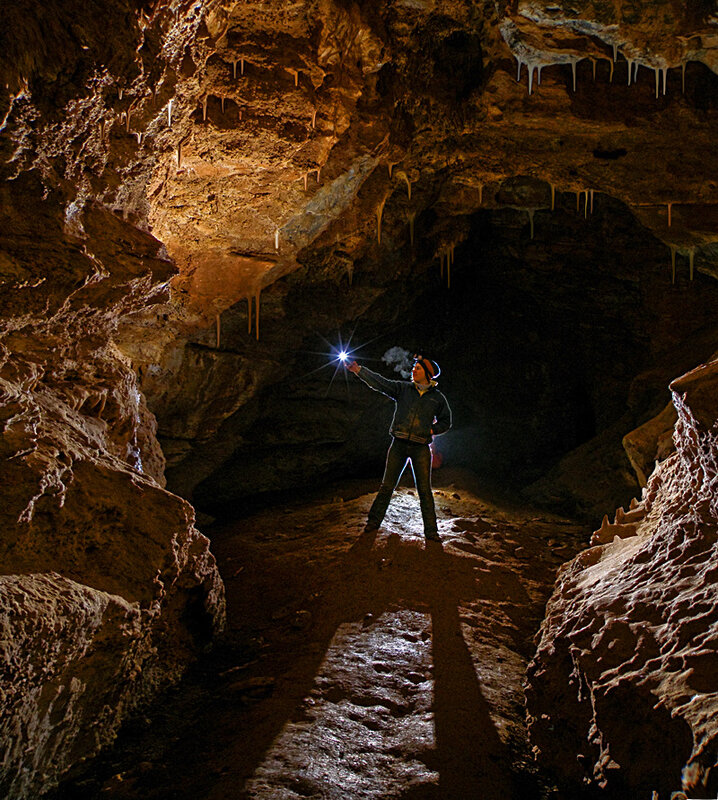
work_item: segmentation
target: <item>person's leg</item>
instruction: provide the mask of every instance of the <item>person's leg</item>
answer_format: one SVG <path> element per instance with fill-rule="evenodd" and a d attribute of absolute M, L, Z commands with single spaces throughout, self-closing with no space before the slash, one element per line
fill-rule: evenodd
<path fill-rule="evenodd" d="M 372 527 L 379 527 L 384 517 L 394 490 L 398 483 L 408 458 L 407 444 L 398 440 L 394 439 L 388 451 L 384 473 L 380 487 L 369 513 L 367 524 Z"/>
<path fill-rule="evenodd" d="M 424 527 L 424 533 L 427 538 L 437 538 L 437 524 L 435 507 L 431 484 L 431 452 L 428 445 L 412 445 L 410 455 L 417 492 L 419 496 L 420 505 Z"/>

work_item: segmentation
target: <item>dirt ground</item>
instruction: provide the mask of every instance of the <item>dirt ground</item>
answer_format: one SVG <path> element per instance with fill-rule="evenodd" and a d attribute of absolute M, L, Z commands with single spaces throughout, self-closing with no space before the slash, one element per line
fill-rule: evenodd
<path fill-rule="evenodd" d="M 552 796 L 551 782 L 538 772 L 526 741 L 522 681 L 557 568 L 588 543 L 589 531 L 571 521 L 513 505 L 488 493 L 469 472 L 441 469 L 434 479 L 441 543 L 424 541 L 417 495 L 409 485 L 399 488 L 379 532 L 362 532 L 375 485 L 352 481 L 299 502 L 265 510 L 243 519 L 207 529 L 227 588 L 228 628 L 220 643 L 143 717 L 126 726 L 115 747 L 83 774 L 75 774 L 57 793 L 58 800 L 145 798 L 149 800 L 272 800 L 362 798 L 528 800 Z"/>

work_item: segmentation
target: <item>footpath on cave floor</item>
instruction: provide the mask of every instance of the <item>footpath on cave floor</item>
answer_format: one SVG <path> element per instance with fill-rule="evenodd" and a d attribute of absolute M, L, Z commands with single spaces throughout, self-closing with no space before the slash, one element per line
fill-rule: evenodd
<path fill-rule="evenodd" d="M 99 759 L 90 772 L 67 782 L 57 795 L 64 800 L 99 797 L 192 800 L 339 798 L 487 798 L 507 800 L 545 797 L 547 791 L 531 760 L 526 739 L 522 681 L 558 566 L 588 544 L 588 530 L 572 521 L 486 498 L 471 474 L 443 469 L 434 474 L 441 543 L 424 541 L 416 492 L 405 485 L 397 490 L 381 530 L 370 534 L 362 531 L 373 494 L 358 493 L 356 483 L 334 488 L 322 498 L 265 510 L 235 522 L 207 529 L 227 588 L 228 631 L 210 654 L 144 717 L 126 726 L 115 748 Z"/>

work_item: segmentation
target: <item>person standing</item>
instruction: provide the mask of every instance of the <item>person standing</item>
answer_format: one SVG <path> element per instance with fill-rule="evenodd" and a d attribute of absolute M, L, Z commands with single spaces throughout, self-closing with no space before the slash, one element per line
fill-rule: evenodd
<path fill-rule="evenodd" d="M 415 356 L 411 382 L 390 380 L 352 361 L 346 368 L 373 390 L 383 393 L 395 401 L 396 407 L 390 430 L 392 441 L 387 454 L 386 463 L 381 485 L 368 515 L 365 531 L 374 531 L 378 529 L 384 517 L 394 491 L 406 465 L 410 460 L 421 508 L 425 539 L 439 541 L 434 500 L 431 485 L 431 467 L 432 455 L 429 445 L 435 436 L 450 430 L 452 423 L 451 411 L 445 396 L 438 390 L 436 381 L 441 371 L 436 362 L 422 356 Z"/>

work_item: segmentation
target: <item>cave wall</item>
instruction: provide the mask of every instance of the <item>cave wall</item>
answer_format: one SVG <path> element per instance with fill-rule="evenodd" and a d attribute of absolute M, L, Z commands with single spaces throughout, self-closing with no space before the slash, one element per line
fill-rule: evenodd
<path fill-rule="evenodd" d="M 2 466 L 0 610 L 0 795 L 10 798 L 37 797 L 54 786 L 65 771 L 112 741 L 122 722 L 182 673 L 224 625 L 224 589 L 206 538 L 195 528 L 193 507 L 164 488 L 164 457 L 155 436 L 156 423 L 138 387 L 137 374 L 114 338 L 119 318 L 164 299 L 176 270 L 165 250 L 141 222 L 142 201 L 147 173 L 144 153 L 125 119 L 132 109 L 135 126 L 149 123 L 153 83 L 172 71 L 156 36 L 145 35 L 143 10 L 132 4 L 106 4 L 18 3 L 5 9 L 0 55 L 0 90 L 2 203 L 0 210 L 0 399 Z"/>

